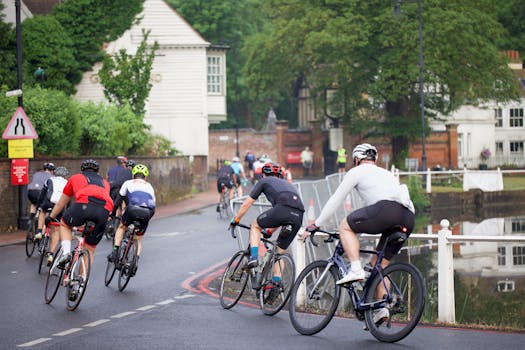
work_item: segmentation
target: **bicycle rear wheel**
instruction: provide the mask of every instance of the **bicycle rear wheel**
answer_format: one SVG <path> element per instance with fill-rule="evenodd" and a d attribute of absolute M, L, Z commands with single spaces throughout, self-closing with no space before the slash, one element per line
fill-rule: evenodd
<path fill-rule="evenodd" d="M 137 263 L 138 244 L 138 240 L 134 240 L 130 245 L 129 241 L 123 248 L 123 255 L 121 259 L 121 265 L 119 275 L 118 284 L 118 288 L 121 292 L 125 289 L 128 284 L 130 279 L 134 274 L 134 269 Z"/>
<path fill-rule="evenodd" d="M 72 311 L 76 309 L 80 303 L 84 295 L 86 289 L 90 274 L 90 267 L 91 263 L 90 259 L 90 255 L 87 250 L 83 250 L 79 253 L 78 257 L 71 268 L 70 276 L 70 280 L 67 286 L 66 304 L 69 311 Z"/>
<path fill-rule="evenodd" d="M 54 260 L 48 271 L 45 287 L 44 297 L 46 304 L 51 303 L 55 296 L 57 292 L 63 277 L 64 270 L 58 268 L 57 266 L 60 259 L 61 253 L 61 248 L 59 244 L 54 254 Z"/>
<path fill-rule="evenodd" d="M 383 271 L 383 280 L 379 275 L 375 277 L 367 291 L 366 298 L 366 302 L 378 305 L 375 309 L 385 307 L 389 312 L 389 317 L 383 322 L 376 324 L 372 321 L 376 310 L 372 309 L 365 311 L 365 317 L 367 325 L 372 335 L 377 339 L 383 342 L 396 342 L 404 338 L 415 328 L 421 317 L 425 304 L 425 297 L 426 293 L 422 276 L 418 269 L 412 265 L 404 263 L 396 263 L 386 267 Z M 388 293 L 381 291 L 376 293 L 377 287 L 382 288 L 387 288 L 390 296 L 385 295 Z M 376 295 L 384 295 L 378 298 Z"/>
<path fill-rule="evenodd" d="M 221 279 L 220 288 L 220 298 L 221 306 L 225 309 L 229 309 L 236 305 L 236 304 L 242 296 L 247 284 L 249 276 L 249 272 L 245 267 L 248 261 L 248 256 L 246 255 L 246 251 L 239 251 L 233 255 L 226 267 Z"/>
<path fill-rule="evenodd" d="M 116 270 L 116 266 L 117 262 L 113 262 L 108 259 L 105 274 L 105 286 L 108 286 L 111 282 Z"/>
<path fill-rule="evenodd" d="M 221 199 L 220 206 L 220 210 L 219 212 L 220 218 L 228 218 L 230 215 L 230 210 L 228 197 L 227 199 L 224 194 Z"/>
<path fill-rule="evenodd" d="M 106 239 L 111 240 L 114 238 L 115 234 L 116 231 L 120 222 L 120 218 L 116 217 L 112 219 L 108 219 L 104 233 L 106 238 Z"/>
<path fill-rule="evenodd" d="M 43 265 L 47 264 L 47 260 L 45 258 L 50 250 L 49 251 L 49 246 L 50 242 L 49 241 L 49 237 L 44 235 L 40 244 L 39 248 L 40 258 L 39 256 L 38 272 L 40 275 Z"/>
<path fill-rule="evenodd" d="M 334 266 L 328 267 L 328 261 L 319 260 L 311 263 L 301 272 L 292 289 L 289 305 L 289 314 L 292 325 L 298 332 L 304 335 L 312 335 L 317 333 L 326 327 L 331 320 L 337 309 L 340 297 L 340 288 L 336 283 L 339 277 L 338 269 Z"/>
<path fill-rule="evenodd" d="M 259 295 L 259 303 L 264 314 L 271 316 L 279 312 L 285 305 L 290 295 L 295 279 L 295 265 L 292 258 L 289 254 L 284 254 L 276 256 L 273 263 L 268 270 L 265 276 L 263 276 L 263 281 Z M 280 281 L 276 283 L 273 276 L 281 276 Z"/>
<path fill-rule="evenodd" d="M 27 257 L 31 257 L 32 256 L 35 249 L 35 246 L 37 242 L 35 241 L 34 237 L 36 233 L 36 229 L 37 221 L 35 217 L 34 219 L 30 220 L 29 225 L 28 231 L 26 235 L 25 246 L 26 255 Z"/>

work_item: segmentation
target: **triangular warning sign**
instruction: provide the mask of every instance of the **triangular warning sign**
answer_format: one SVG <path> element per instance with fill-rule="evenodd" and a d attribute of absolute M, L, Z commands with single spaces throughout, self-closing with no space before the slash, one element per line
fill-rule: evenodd
<path fill-rule="evenodd" d="M 3 133 L 2 136 L 3 139 L 34 139 L 39 138 L 37 134 L 29 119 L 25 113 L 22 107 L 18 107 Z"/>

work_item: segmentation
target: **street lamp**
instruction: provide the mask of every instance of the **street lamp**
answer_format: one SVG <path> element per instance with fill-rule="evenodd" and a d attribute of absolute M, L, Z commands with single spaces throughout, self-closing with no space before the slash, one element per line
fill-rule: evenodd
<path fill-rule="evenodd" d="M 401 12 L 401 3 L 406 2 L 410 2 L 412 3 L 417 2 L 418 6 L 419 36 L 419 64 L 420 68 L 419 75 L 420 106 L 421 125 L 422 141 L 422 168 L 425 172 L 427 168 L 426 145 L 425 126 L 424 103 L 424 80 L 423 73 L 424 69 L 423 48 L 423 31 L 422 8 L 422 0 L 397 0 L 394 6 L 394 14 L 398 16 Z"/>

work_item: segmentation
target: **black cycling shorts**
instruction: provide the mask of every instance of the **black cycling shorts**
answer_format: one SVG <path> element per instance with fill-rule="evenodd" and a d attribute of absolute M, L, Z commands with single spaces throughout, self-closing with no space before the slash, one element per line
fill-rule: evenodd
<path fill-rule="evenodd" d="M 223 184 L 226 188 L 231 189 L 233 186 L 233 180 L 229 178 L 224 177 L 217 179 L 217 189 L 218 193 L 222 193 L 222 190 Z"/>
<path fill-rule="evenodd" d="M 276 205 L 276 206 L 264 212 L 257 217 L 257 224 L 262 228 L 274 228 L 287 225 L 291 225 L 291 229 L 287 230 L 281 229 L 277 242 L 278 247 L 285 250 L 289 247 L 302 224 L 303 216 L 304 212 L 300 210 L 286 206 L 280 205 Z"/>
<path fill-rule="evenodd" d="M 148 224 L 153 214 L 151 209 L 138 206 L 127 206 L 122 216 L 122 223 L 126 226 L 128 226 L 134 222 L 138 222 L 140 230 L 140 233 L 137 233 L 137 235 L 143 235 L 148 227 Z"/>
<path fill-rule="evenodd" d="M 399 203 L 394 201 L 383 200 L 369 206 L 358 209 L 349 214 L 347 218 L 347 222 L 352 230 L 357 233 L 378 234 L 382 234 L 390 230 L 396 226 L 401 226 L 407 228 L 406 234 L 408 235 L 413 231 L 415 220 L 415 215 L 410 210 Z M 386 247 L 384 253 L 385 258 L 389 260 L 401 249 L 403 242 L 390 242 Z M 382 236 L 378 246 L 387 238 Z"/>
<path fill-rule="evenodd" d="M 103 237 L 109 214 L 109 213 L 104 207 L 104 206 L 92 203 L 74 203 L 63 213 L 62 222 L 71 227 L 74 226 L 81 226 L 89 220 L 95 223 L 95 228 L 93 232 L 85 237 L 85 242 L 92 246 L 96 246 Z"/>
<path fill-rule="evenodd" d="M 29 200 L 31 204 L 36 205 L 38 204 L 38 200 L 40 195 L 41 190 L 31 189 L 33 190 L 28 190 L 28 200 Z"/>

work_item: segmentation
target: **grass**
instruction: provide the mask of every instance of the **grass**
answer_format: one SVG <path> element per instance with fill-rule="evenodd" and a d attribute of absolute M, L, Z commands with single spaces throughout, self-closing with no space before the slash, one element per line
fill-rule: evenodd
<path fill-rule="evenodd" d="M 461 179 L 454 178 L 449 181 L 436 181 L 437 183 L 433 181 L 431 190 L 434 192 L 440 192 L 438 193 L 447 192 L 463 192 L 462 184 Z M 519 190 L 525 190 L 525 175 L 505 175 L 504 173 L 503 178 L 504 190 L 508 191 Z"/>

